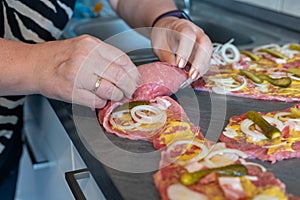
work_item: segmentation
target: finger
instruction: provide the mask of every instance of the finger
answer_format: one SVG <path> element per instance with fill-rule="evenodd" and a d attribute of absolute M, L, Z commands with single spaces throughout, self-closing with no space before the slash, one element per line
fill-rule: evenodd
<path fill-rule="evenodd" d="M 93 91 L 96 95 L 103 99 L 107 100 L 118 101 L 122 100 L 124 96 L 122 91 L 117 87 L 115 85 L 108 81 L 103 78 L 100 77 L 95 83 L 98 82 L 99 86 Z"/>
<path fill-rule="evenodd" d="M 188 27 L 186 28 L 185 28 L 181 31 L 179 43 L 178 48 L 176 54 L 176 65 L 180 68 L 184 68 L 189 60 L 191 54 L 193 50 L 194 44 L 196 40 L 196 36 L 195 32 L 190 28 Z"/>
<path fill-rule="evenodd" d="M 195 48 L 193 52 L 193 58 L 191 64 L 192 64 L 191 68 L 189 72 L 189 76 L 193 78 L 195 80 L 201 76 L 202 76 L 208 71 L 209 67 L 210 60 L 212 51 L 212 46 L 210 41 L 208 37 L 204 34 L 203 35 L 201 39 L 201 42 L 196 44 L 194 48 Z"/>
<path fill-rule="evenodd" d="M 94 93 L 101 98 L 105 100 L 107 100 L 120 101 L 124 96 L 123 91 L 122 91 L 112 83 L 108 81 L 96 74 L 89 74 L 85 73 L 85 76 L 83 76 L 84 72 L 83 69 L 80 74 L 81 75 L 76 81 L 74 86 L 78 88 L 93 92 Z"/>
<path fill-rule="evenodd" d="M 98 48 L 97 50 L 101 57 L 103 57 L 107 60 L 113 62 L 121 67 L 127 72 L 129 76 L 131 76 L 133 80 L 131 81 L 138 81 L 140 77 L 140 75 L 137 69 L 137 68 L 131 60 L 128 55 L 123 52 L 117 48 L 105 43 L 103 43 L 103 47 L 102 48 Z"/>
<path fill-rule="evenodd" d="M 97 68 L 95 73 L 102 77 L 108 81 L 109 81 L 121 90 L 127 98 L 131 98 L 132 95 L 136 89 L 138 84 L 136 80 L 133 80 L 133 79 L 123 68 L 118 65 L 114 63 L 110 63 L 104 72 L 102 72 L 102 70 L 97 71 Z"/>
<path fill-rule="evenodd" d="M 73 103 L 89 107 L 94 109 L 97 108 L 102 108 L 106 105 L 107 101 L 101 98 L 90 91 L 83 89 L 75 89 L 74 92 L 73 99 Z"/>
<path fill-rule="evenodd" d="M 163 62 L 166 62 L 172 65 L 176 65 L 176 59 L 174 53 L 170 50 L 157 50 L 155 51 L 157 56 L 158 56 L 159 60 Z"/>

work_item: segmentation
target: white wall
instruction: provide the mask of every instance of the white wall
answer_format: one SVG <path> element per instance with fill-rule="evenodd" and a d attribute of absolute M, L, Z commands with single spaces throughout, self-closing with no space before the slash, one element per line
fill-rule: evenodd
<path fill-rule="evenodd" d="M 300 17 L 300 0 L 235 0 L 251 4 L 260 6 L 265 8 L 274 10 L 289 14 L 295 16 Z"/>

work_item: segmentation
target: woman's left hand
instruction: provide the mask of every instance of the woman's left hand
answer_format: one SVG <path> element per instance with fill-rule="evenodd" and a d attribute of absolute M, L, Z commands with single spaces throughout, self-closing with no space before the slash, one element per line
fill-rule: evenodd
<path fill-rule="evenodd" d="M 189 75 L 194 81 L 198 79 L 202 76 L 207 72 L 209 67 L 209 63 L 213 49 L 211 40 L 209 38 L 200 27 L 189 21 L 185 19 L 179 19 L 175 17 L 166 17 L 159 20 L 152 29 L 151 36 L 152 45 L 154 52 L 159 58 L 161 60 L 177 66 L 180 68 L 183 68 L 189 63 L 191 66 L 189 70 Z"/>

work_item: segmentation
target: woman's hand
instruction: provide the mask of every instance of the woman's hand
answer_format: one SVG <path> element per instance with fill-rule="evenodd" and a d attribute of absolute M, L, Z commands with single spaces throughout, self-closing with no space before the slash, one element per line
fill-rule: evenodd
<path fill-rule="evenodd" d="M 126 54 L 114 47 L 103 42 L 98 39 L 91 36 L 84 35 L 76 38 L 60 41 L 48 42 L 35 45 L 31 52 L 36 52 L 31 59 L 38 59 L 35 63 L 34 77 L 37 92 L 51 98 L 88 106 L 94 108 L 101 108 L 106 105 L 107 100 L 119 101 L 124 98 L 130 98 L 137 87 L 139 74 L 137 68 Z"/>
<path fill-rule="evenodd" d="M 192 77 L 193 80 L 196 80 L 206 73 L 209 67 L 209 63 L 211 55 L 213 49 L 212 44 L 208 36 L 204 32 L 203 30 L 193 23 L 187 20 L 183 19 L 179 19 L 175 17 L 166 17 L 159 20 L 155 25 L 152 31 L 151 36 L 152 46 L 155 53 L 161 61 L 164 61 L 177 66 L 180 68 L 183 68 L 189 63 L 191 66 L 189 70 L 189 77 Z"/>

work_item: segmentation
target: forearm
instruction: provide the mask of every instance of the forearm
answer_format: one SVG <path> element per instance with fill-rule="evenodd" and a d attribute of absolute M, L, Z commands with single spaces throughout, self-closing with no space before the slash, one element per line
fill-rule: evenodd
<path fill-rule="evenodd" d="M 0 38 L 0 61 L 1 59 L 0 66 L 0 96 L 7 95 L 14 95 L 29 94 L 34 93 L 35 87 L 32 79 L 34 67 L 33 60 L 31 59 L 32 49 L 33 45 L 29 44 L 24 44 L 26 43 L 12 41 Z"/>
<path fill-rule="evenodd" d="M 166 12 L 176 9 L 176 7 L 173 1 L 174 0 L 110 0 L 111 3 L 113 7 L 117 12 L 119 16 L 123 18 L 133 27 L 150 27 L 156 18 L 160 15 Z"/>

